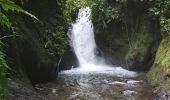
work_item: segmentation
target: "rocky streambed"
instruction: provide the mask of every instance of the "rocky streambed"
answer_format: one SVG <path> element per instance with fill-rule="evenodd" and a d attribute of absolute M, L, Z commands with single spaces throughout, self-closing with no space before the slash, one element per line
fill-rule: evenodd
<path fill-rule="evenodd" d="M 98 73 L 93 72 L 89 73 L 84 73 L 78 72 L 80 73 L 68 72 L 64 72 L 59 74 L 59 78 L 55 81 L 50 83 L 37 85 L 38 91 L 40 94 L 44 95 L 50 100 L 152 100 L 156 99 L 156 94 L 155 96 L 152 90 L 153 90 L 150 85 L 149 85 L 145 79 L 144 74 L 141 74 L 134 77 L 123 75 L 117 75 L 110 73 L 106 71 L 107 72 L 101 73 L 96 72 Z"/>
<path fill-rule="evenodd" d="M 16 82 L 15 82 L 11 80 L 8 82 L 10 87 L 11 92 L 8 100 L 168 100 L 165 93 L 157 88 L 153 88 L 146 80 L 145 77 L 145 73 L 139 73 L 135 75 L 130 75 L 127 73 L 120 73 L 118 70 L 114 72 L 112 71 L 94 72 L 68 71 L 60 72 L 57 79 L 55 81 L 43 84 L 37 84 L 35 85 L 35 89 L 36 90 L 27 88 L 20 83 Z"/>

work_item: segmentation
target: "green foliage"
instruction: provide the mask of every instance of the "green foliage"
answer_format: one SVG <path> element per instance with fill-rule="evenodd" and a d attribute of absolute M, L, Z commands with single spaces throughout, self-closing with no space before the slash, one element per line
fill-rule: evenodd
<path fill-rule="evenodd" d="M 146 53 L 147 55 L 148 49 L 148 48 L 152 40 L 150 34 L 151 33 L 143 32 L 144 33 L 141 32 L 138 37 L 135 38 L 137 39 L 134 39 L 131 41 L 130 42 L 128 54 L 126 56 L 126 60 L 137 60 L 141 63 L 144 61 L 145 57 Z"/>
<path fill-rule="evenodd" d="M 9 20 L 5 14 L 4 15 L 3 11 L 7 12 L 10 11 L 14 11 L 12 12 L 16 11 L 16 12 L 25 14 L 29 16 L 34 19 L 38 20 L 34 15 L 26 11 L 19 6 L 14 3 L 13 1 L 7 0 L 0 0 L 0 8 L 1 6 L 0 13 L 0 25 L 5 26 L 9 27 L 7 28 L 12 28 L 11 24 Z"/>
<path fill-rule="evenodd" d="M 148 20 L 150 19 L 147 19 L 143 16 L 138 22 L 136 26 L 141 25 L 140 28 L 136 27 L 135 28 L 133 27 L 135 29 L 131 31 L 134 32 L 130 34 L 132 35 L 128 35 L 129 41 L 128 39 L 129 45 L 129 49 L 127 54 L 125 58 L 126 58 L 127 61 L 139 61 L 137 62 L 142 64 L 145 60 L 145 58 L 148 53 L 148 51 L 152 41 L 153 41 L 153 37 L 152 32 L 150 32 L 149 28 L 149 24 L 150 24 Z"/>
<path fill-rule="evenodd" d="M 120 20 L 120 6 L 113 5 L 108 2 L 108 0 L 92 0 L 93 3 L 90 4 L 92 4 L 91 7 L 93 12 L 93 16 L 92 14 L 94 20 L 93 21 L 95 25 L 95 28 L 97 32 L 101 31 L 105 28 L 107 28 L 107 25 L 111 22 L 115 21 Z"/>
<path fill-rule="evenodd" d="M 75 16 L 77 12 L 76 11 L 81 8 L 86 7 L 90 7 L 92 10 L 92 18 L 95 20 L 93 20 L 96 26 L 94 26 L 98 29 L 102 28 L 106 28 L 108 23 L 112 22 L 111 21 L 119 19 L 119 8 L 115 6 L 115 7 L 109 4 L 110 3 L 106 0 L 66 0 L 64 3 L 64 1 L 60 4 L 63 4 L 64 14 L 65 18 L 67 22 L 67 23 L 71 23 L 72 19 L 72 17 L 74 17 Z"/>
<path fill-rule="evenodd" d="M 65 22 L 64 23 L 64 25 L 57 25 L 61 28 L 64 28 L 61 30 L 59 30 L 59 27 L 55 30 L 57 30 L 54 35 L 52 36 L 56 38 L 56 40 L 55 40 L 50 37 L 46 43 L 45 46 L 45 47 L 50 49 L 49 50 L 52 54 L 52 48 L 54 51 L 58 51 L 63 52 L 63 48 L 65 48 L 66 47 L 68 43 L 64 42 L 66 41 L 65 31 L 62 30 L 65 29 L 69 29 L 70 25 L 71 27 L 72 19 L 75 18 L 77 16 L 78 12 L 79 9 L 85 7 L 90 7 L 92 10 L 92 15 L 91 17 L 95 25 L 95 31 L 99 31 L 107 27 L 107 24 L 115 20 L 118 20 L 119 18 L 119 8 L 112 5 L 106 0 L 60 0 L 58 3 L 59 7 L 60 5 L 61 10 L 63 13 L 63 19 L 61 23 Z M 57 45 L 56 43 L 56 42 L 58 43 L 61 45 Z M 58 38 L 59 41 L 56 41 L 57 39 Z M 52 47 L 55 43 L 56 45 Z M 57 49 L 60 48 L 62 49 Z"/>
<path fill-rule="evenodd" d="M 167 68 L 168 69 L 169 67 L 169 74 L 170 72 L 170 36 L 167 36 L 167 37 L 163 39 L 159 48 L 156 55 L 155 63 L 158 64 L 159 64 Z"/>
<path fill-rule="evenodd" d="M 147 76 L 148 79 L 152 85 L 158 86 L 164 89 L 170 89 L 170 82 L 167 76 L 168 75 L 170 75 L 170 17 L 169 19 L 170 13 L 170 0 L 164 0 L 162 1 L 158 0 L 154 0 L 156 1 L 152 2 L 152 7 L 148 9 L 151 16 L 156 16 L 161 19 L 160 20 L 161 30 L 162 40 L 159 46 L 158 50 L 156 54 L 154 63 L 152 67 L 148 73 Z"/>
<path fill-rule="evenodd" d="M 156 55 L 155 59 L 154 64 L 151 69 L 148 73 L 147 76 L 148 80 L 152 83 L 152 85 L 160 86 L 162 88 L 166 89 L 170 89 L 170 82 L 168 78 L 167 80 L 167 75 L 170 75 L 170 16 L 170 2 L 169 0 L 165 0 L 161 2 L 161 5 L 158 1 L 155 5 L 155 10 L 156 8 L 158 13 L 159 12 L 157 16 L 160 16 L 161 33 L 161 34 L 163 37 L 157 52 Z M 155 12 L 154 9 L 153 12 Z"/>
<path fill-rule="evenodd" d="M 162 6 L 160 18 L 160 22 L 162 29 L 161 29 L 163 37 L 164 36 L 170 35 L 170 16 L 169 18 L 170 14 L 170 1 L 169 0 L 165 0 Z"/>
<path fill-rule="evenodd" d="M 56 27 L 56 31 L 55 32 L 51 34 L 52 35 L 48 37 L 46 42 L 45 43 L 45 48 L 51 56 L 59 56 L 57 55 L 62 56 L 64 54 L 65 48 L 66 48 L 68 44 L 65 32 L 62 30 L 64 30 L 61 26 L 57 26 L 59 27 Z"/>
<path fill-rule="evenodd" d="M 29 16 L 34 19 L 38 20 L 35 16 L 21 8 L 20 6 L 16 5 L 13 1 L 7 0 L 0 0 L 0 25 L 4 27 L 7 27 L 8 29 L 12 29 L 12 27 L 11 23 L 8 18 L 5 14 L 10 11 L 14 12 L 14 11 L 16 12 L 25 14 Z M 2 51 L 2 46 L 1 46 L 2 44 L 0 39 L 0 99 L 5 99 L 8 93 L 6 79 L 6 75 L 8 66 L 7 65 L 5 59 L 5 55 Z"/>
<path fill-rule="evenodd" d="M 162 12 L 163 10 L 163 13 L 165 13 L 169 12 L 170 6 L 170 1 L 168 0 L 164 0 L 163 4 L 164 2 L 163 8 Z"/>
<path fill-rule="evenodd" d="M 8 94 L 6 80 L 6 74 L 7 72 L 6 71 L 8 67 L 5 60 L 5 55 L 2 51 L 1 53 L 2 49 L 0 45 L 0 99 L 4 99 L 7 95 Z"/>
<path fill-rule="evenodd" d="M 167 78 L 167 75 L 170 75 L 170 36 L 169 36 L 165 38 L 164 38 L 161 43 L 157 52 L 156 55 L 155 61 L 153 66 L 147 75 L 148 80 L 150 81 L 152 85 L 160 86 L 161 87 L 165 89 L 170 89 L 170 82 Z"/>
<path fill-rule="evenodd" d="M 160 18 L 161 32 L 162 36 L 165 36 L 170 35 L 170 16 L 169 18 L 170 14 L 170 1 L 169 0 L 165 0 L 160 2 L 161 1 L 158 0 L 154 1 L 154 2 L 152 7 L 147 10 L 149 10 L 149 14 L 153 16 L 159 16 Z"/>
<path fill-rule="evenodd" d="M 162 84 L 164 80 L 163 80 L 165 75 L 163 74 L 165 73 L 163 67 L 163 66 L 154 65 L 154 67 L 152 67 L 147 75 L 147 79 L 151 82 L 152 85 L 155 85 L 160 86 L 161 82 Z"/>
<path fill-rule="evenodd" d="M 162 35 L 165 36 L 170 35 L 170 18 L 161 17 L 160 19 L 160 23 L 162 27 Z"/>
<path fill-rule="evenodd" d="M 77 10 L 80 8 L 86 7 L 91 5 L 89 5 L 90 0 L 67 0 L 64 2 L 65 1 L 61 1 L 61 3 L 63 7 L 64 11 L 63 12 L 65 18 L 68 24 L 69 22 L 69 25 L 72 21 L 72 16 L 73 18 L 76 13 L 76 9 Z"/>
<path fill-rule="evenodd" d="M 7 16 L 2 13 L 0 13 L 0 23 L 3 27 L 7 26 L 7 28 L 11 28 L 11 26 L 12 28 L 11 23 L 7 17 Z"/>

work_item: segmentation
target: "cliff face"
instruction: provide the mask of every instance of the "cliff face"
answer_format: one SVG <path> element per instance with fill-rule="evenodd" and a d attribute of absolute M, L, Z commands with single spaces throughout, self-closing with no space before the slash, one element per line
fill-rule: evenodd
<path fill-rule="evenodd" d="M 160 12 L 160 18 L 161 32 L 160 32 L 162 37 L 161 42 L 157 51 L 155 55 L 155 60 L 152 67 L 148 73 L 147 76 L 149 81 L 154 85 L 159 86 L 164 89 L 167 90 L 168 90 L 170 89 L 170 28 L 169 30 L 170 24 L 170 4 L 169 0 L 166 0 L 162 2 L 161 1 L 162 7 L 161 11 L 160 9 L 161 14 Z M 167 91 L 168 95 L 170 94 L 168 91 Z"/>
<path fill-rule="evenodd" d="M 55 78 L 57 73 L 58 67 L 57 69 L 58 62 L 62 55 L 63 55 L 68 44 L 66 35 L 67 29 L 65 21 L 63 17 L 61 8 L 63 8 L 58 5 L 58 1 L 52 0 L 28 0 L 28 2 L 25 2 L 23 6 L 21 5 L 24 9 L 33 14 L 38 18 L 39 18 L 40 22 L 36 21 L 33 20 L 26 16 L 16 14 L 10 15 L 10 19 L 12 22 L 13 26 L 15 26 L 14 30 L 15 30 L 16 37 L 7 39 L 6 41 L 7 43 L 6 50 L 7 56 L 7 60 L 9 64 L 10 68 L 11 67 L 17 72 L 11 72 L 13 76 L 23 78 L 26 76 L 34 83 L 39 82 L 43 82 L 48 81 Z M 20 4 L 20 2 L 17 3 Z"/>
<path fill-rule="evenodd" d="M 96 37 L 97 43 L 99 47 L 105 54 L 106 58 L 108 58 L 112 64 L 117 65 L 122 65 L 131 70 L 135 70 L 140 71 L 148 70 L 152 64 L 154 60 L 154 56 L 157 50 L 161 36 L 160 37 L 160 33 L 159 18 L 149 15 L 149 10 L 147 10 L 151 7 L 150 3 L 146 2 L 136 1 L 128 1 L 121 4 L 113 3 L 109 3 L 114 5 L 111 6 L 119 8 L 119 20 L 114 20 L 107 24 L 107 27 L 100 31 L 98 31 L 95 28 L 96 32 Z M 95 25 L 95 21 L 94 22 L 94 27 Z M 98 19 L 94 18 L 94 20 Z"/>
<path fill-rule="evenodd" d="M 166 36 L 168 37 L 163 37 L 163 38 L 160 44 L 158 51 L 157 51 L 155 60 L 153 65 L 147 76 L 148 76 L 149 81 L 154 85 L 160 86 L 161 87 L 165 89 L 170 89 L 170 79 L 169 81 L 170 77 L 170 36 Z"/>

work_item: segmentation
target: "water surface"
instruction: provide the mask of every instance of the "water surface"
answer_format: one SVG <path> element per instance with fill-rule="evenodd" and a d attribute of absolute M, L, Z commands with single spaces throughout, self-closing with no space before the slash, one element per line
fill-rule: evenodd
<path fill-rule="evenodd" d="M 84 72 L 72 70 L 73 71 L 69 71 L 61 72 L 58 77 L 58 80 L 54 82 L 46 84 L 43 84 L 42 86 L 44 90 L 38 92 L 45 94 L 51 100 L 154 100 L 154 96 L 149 84 L 145 81 L 144 76 L 144 74 L 139 74 L 134 76 L 126 74 L 125 75 L 117 74 L 112 71 L 113 72 L 107 71 L 101 71 L 103 72 L 98 71 Z M 46 92 L 43 91 L 45 90 Z"/>

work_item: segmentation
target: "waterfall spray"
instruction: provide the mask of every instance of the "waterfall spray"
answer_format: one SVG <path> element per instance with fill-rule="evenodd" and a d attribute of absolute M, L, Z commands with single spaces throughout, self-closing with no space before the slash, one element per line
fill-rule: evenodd
<path fill-rule="evenodd" d="M 136 73 L 129 71 L 128 71 L 120 67 L 115 67 L 107 65 L 104 63 L 104 59 L 102 57 L 98 57 L 95 52 L 96 52 L 97 48 L 97 46 L 95 42 L 94 32 L 93 29 L 93 25 L 91 19 L 91 9 L 88 7 L 84 8 L 79 9 L 78 18 L 77 16 L 76 22 L 72 24 L 72 28 L 68 35 L 70 39 L 70 43 L 74 51 L 79 62 L 79 67 L 75 69 L 71 70 L 73 71 L 82 72 L 91 72 L 91 71 L 95 72 L 110 71 L 111 73 L 118 74 L 126 74 L 131 75 Z"/>

